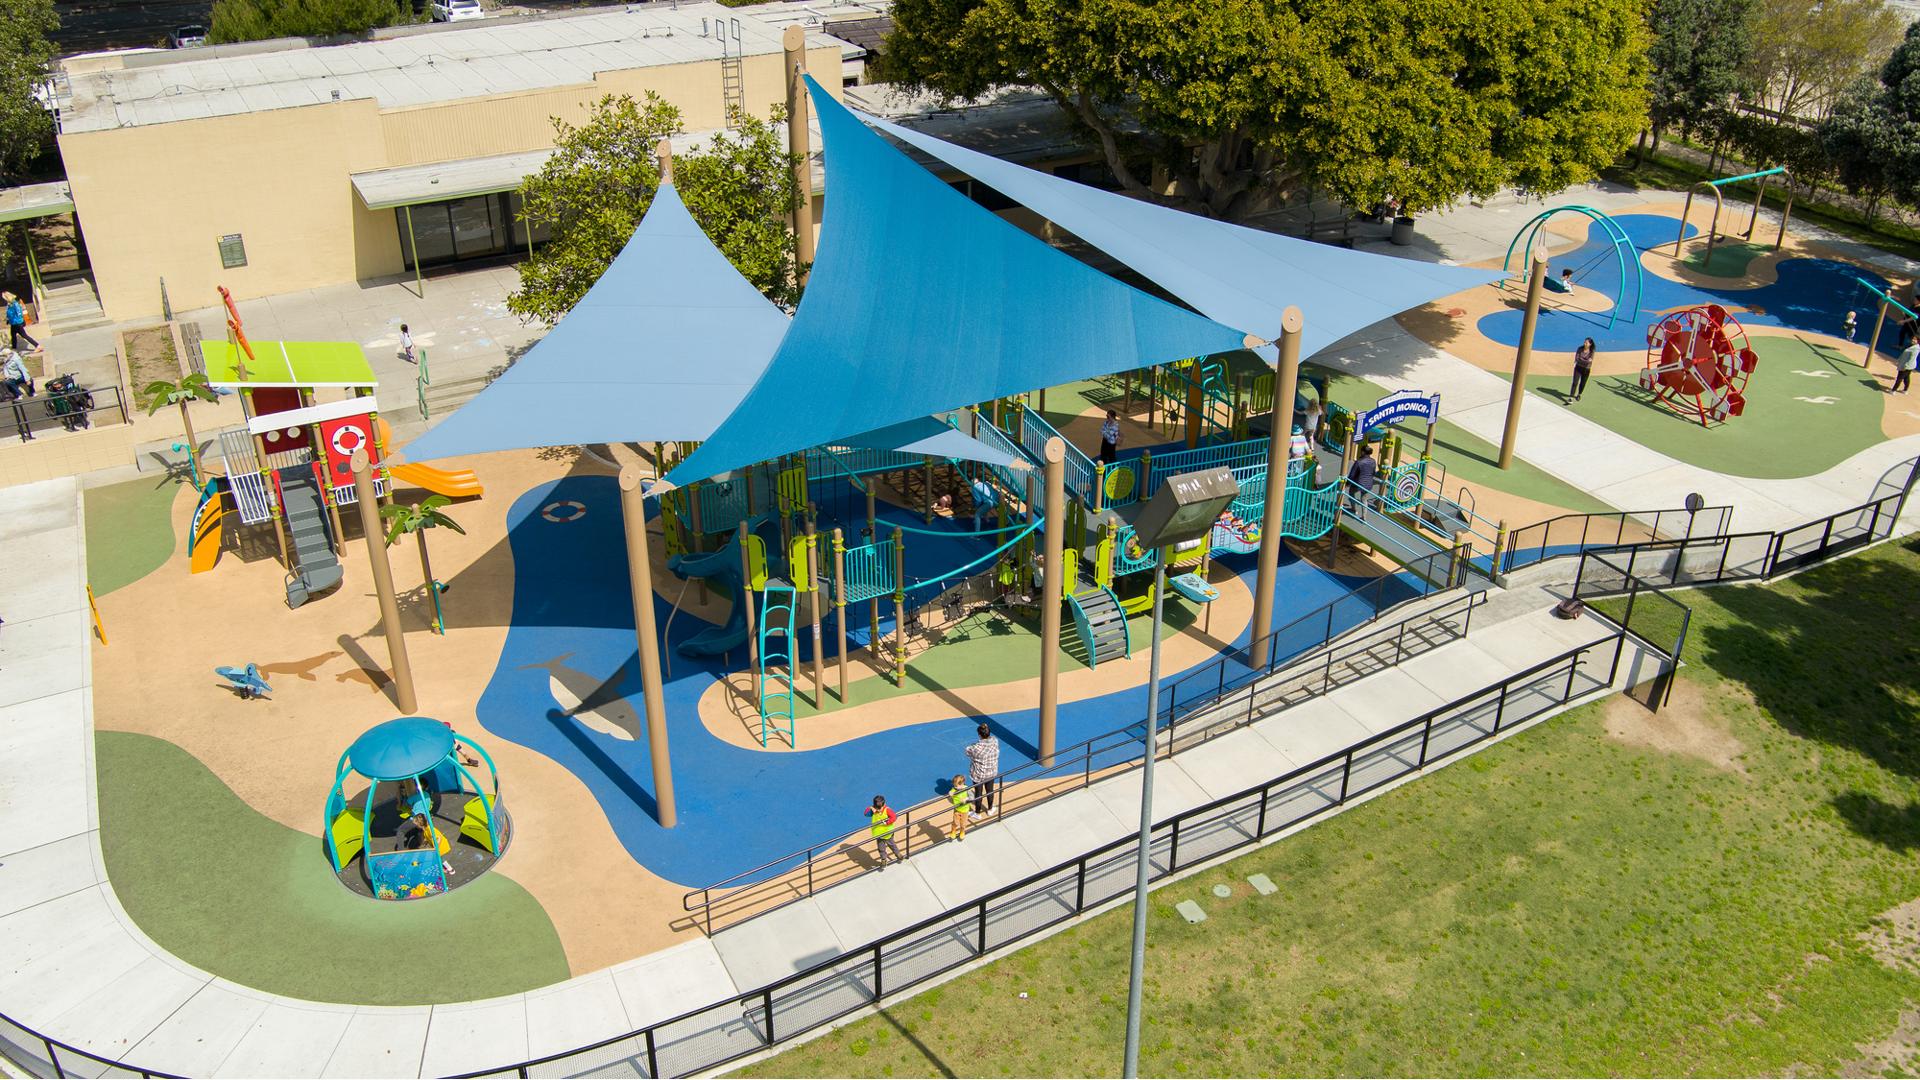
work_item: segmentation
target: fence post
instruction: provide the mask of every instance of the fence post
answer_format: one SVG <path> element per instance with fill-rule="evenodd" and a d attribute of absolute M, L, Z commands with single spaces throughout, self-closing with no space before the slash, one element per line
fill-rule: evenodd
<path fill-rule="evenodd" d="M 776 1041 L 773 1010 L 772 1005 L 772 992 L 770 988 L 762 992 L 763 1002 L 763 1008 L 765 1015 L 768 1046 L 773 1045 Z"/>
<path fill-rule="evenodd" d="M 645 1049 L 648 1066 L 648 1076 L 652 1078 L 659 1078 L 655 1032 L 654 1028 L 648 1027 L 644 1034 Z"/>
<path fill-rule="evenodd" d="M 1084 856 L 1077 865 L 1076 900 L 1074 909 L 1077 915 L 1084 909 L 1084 902 L 1086 871 L 1086 861 Z"/>
<path fill-rule="evenodd" d="M 1421 747 L 1417 768 L 1422 768 L 1426 765 L 1431 732 L 1433 724 L 1433 716 L 1429 715 L 1423 728 Z"/>
<path fill-rule="evenodd" d="M 1344 760 L 1341 789 L 1337 804 L 1342 804 L 1346 801 L 1349 788 L 1353 757 L 1352 751 L 1350 748 Z"/>
<path fill-rule="evenodd" d="M 881 947 L 877 942 L 873 949 L 874 979 L 874 1001 L 879 1001 L 883 994 Z"/>
<path fill-rule="evenodd" d="M 1504 681 L 1501 685 L 1496 707 L 1496 714 L 1493 729 L 1493 734 L 1498 735 L 1504 716 L 1504 708 L 1510 683 Z"/>
<path fill-rule="evenodd" d="M 1168 874 L 1174 873 L 1179 869 L 1178 857 L 1178 846 L 1180 831 L 1181 816 L 1175 816 L 1172 821 L 1171 839 Z"/>
<path fill-rule="evenodd" d="M 1270 793 L 1270 785 L 1261 788 L 1255 838 L 1256 840 L 1264 836 L 1266 826 L 1267 810 Z"/>
<path fill-rule="evenodd" d="M 986 902 L 984 898 L 979 902 L 978 911 L 978 947 L 976 955 L 984 955 L 987 950 L 987 915 Z"/>

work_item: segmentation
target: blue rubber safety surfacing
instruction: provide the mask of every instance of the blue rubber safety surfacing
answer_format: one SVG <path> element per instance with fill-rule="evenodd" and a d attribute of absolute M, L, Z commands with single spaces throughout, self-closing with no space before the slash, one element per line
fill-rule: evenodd
<path fill-rule="evenodd" d="M 978 718 L 957 716 L 866 736 L 834 746 L 775 754 L 733 746 L 708 732 L 696 713 L 697 700 L 724 673 L 745 663 L 737 650 L 731 668 L 676 656 L 664 689 L 679 817 L 678 827 L 664 831 L 656 822 L 616 482 L 605 477 L 571 477 L 535 488 L 518 498 L 507 516 L 515 576 L 512 618 L 499 662 L 475 710 L 486 731 L 537 751 L 567 768 L 586 785 L 629 854 L 653 873 L 694 888 L 788 853 L 802 845 L 856 829 L 873 794 L 884 793 L 894 805 L 907 806 L 934 795 L 961 766 Z M 1290 613 L 1311 612 L 1362 582 L 1329 574 L 1282 551 L 1278 649 L 1287 656 L 1319 640 L 1325 625 L 1290 626 Z M 1145 714 L 1145 687 L 1140 686 L 1059 707 L 1057 737 L 1062 748 L 1117 728 Z M 980 539 L 915 536 L 908 539 L 908 577 L 931 577 L 989 549 Z M 549 675 L 568 686 L 599 687 L 579 696 L 615 706 L 604 711 L 632 716 L 634 739 L 621 739 L 568 716 L 550 689 Z M 1033 759 L 1037 709 L 987 716 L 1003 745 L 1003 770 Z M 562 499 L 580 502 L 589 512 L 565 524 L 545 520 L 540 509 Z M 1372 604 L 1355 601 L 1335 613 L 1336 626 L 1353 626 L 1372 614 Z M 682 612 L 663 651 L 709 624 Z M 1251 585 L 1253 555 L 1220 560 Z M 656 598 L 656 625 L 665 628 L 671 597 Z M 1413 594 L 1398 582 L 1385 590 L 1387 604 Z M 913 523 L 919 519 L 889 506 L 884 515 Z"/>
<path fill-rule="evenodd" d="M 1535 347 L 1544 351 L 1571 352 L 1590 335 L 1601 352 L 1645 350 L 1647 329 L 1666 312 L 1713 303 L 1729 308 L 1743 325 L 1780 327 L 1843 337 L 1842 323 L 1848 309 L 1859 313 L 1862 335 L 1870 333 L 1878 300 L 1858 285 L 1857 277 L 1886 290 L 1892 287 L 1883 276 L 1853 264 L 1826 259 L 1794 258 L 1778 263 L 1776 282 L 1756 288 L 1695 286 L 1650 273 L 1644 276 L 1644 292 L 1637 318 L 1626 312 L 1611 329 L 1607 327 L 1608 311 L 1590 312 L 1542 306 L 1536 330 Z M 1638 252 L 1672 245 L 1680 224 L 1676 218 L 1650 214 L 1615 216 Z M 1563 268 L 1579 272 L 1604 254 L 1603 266 L 1610 270 L 1612 242 L 1590 229 L 1590 239 L 1575 250 L 1550 258 L 1548 275 L 1556 278 Z M 1478 331 L 1491 341 L 1517 347 L 1524 313 L 1517 306 L 1488 314 L 1477 322 Z M 1618 304 L 1618 282 L 1597 271 L 1576 284 L 1583 292 L 1598 292 Z M 1888 357 L 1897 354 L 1898 325 L 1889 318 L 1877 345 Z M 1705 249 L 1703 240 L 1691 239 L 1683 247 L 1683 255 Z M 1688 237 L 1696 237 L 1698 230 L 1689 224 Z M 1731 237 L 1721 243 L 1741 242 Z"/>

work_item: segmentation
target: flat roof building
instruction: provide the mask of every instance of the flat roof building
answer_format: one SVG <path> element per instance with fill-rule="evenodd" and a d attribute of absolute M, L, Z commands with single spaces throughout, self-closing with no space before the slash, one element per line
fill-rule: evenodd
<path fill-rule="evenodd" d="M 781 32 L 789 22 L 806 26 L 808 70 L 835 77 L 865 52 L 815 26 L 830 27 L 834 16 L 873 18 L 883 3 L 786 3 L 741 10 L 703 2 L 592 9 L 583 13 L 396 28 L 367 41 L 328 46 L 286 41 L 168 52 L 109 53 L 68 59 L 56 84 L 58 142 L 103 309 L 114 320 L 159 314 L 164 293 L 180 308 L 212 304 L 218 284 L 245 298 L 405 273 L 446 262 L 506 254 L 538 241 L 517 219 L 518 186 L 552 147 L 554 118 L 577 124 L 604 95 L 656 93 L 680 109 L 688 132 L 722 129 L 730 107 L 764 117 L 785 100 Z M 841 78 L 819 79 L 837 92 Z"/>

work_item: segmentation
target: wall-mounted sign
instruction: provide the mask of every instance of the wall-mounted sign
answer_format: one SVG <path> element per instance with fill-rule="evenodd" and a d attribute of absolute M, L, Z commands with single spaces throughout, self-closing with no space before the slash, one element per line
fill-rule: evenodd
<path fill-rule="evenodd" d="M 242 234 L 235 233 L 222 236 L 218 243 L 223 268 L 230 269 L 246 267 L 247 261 Z"/>

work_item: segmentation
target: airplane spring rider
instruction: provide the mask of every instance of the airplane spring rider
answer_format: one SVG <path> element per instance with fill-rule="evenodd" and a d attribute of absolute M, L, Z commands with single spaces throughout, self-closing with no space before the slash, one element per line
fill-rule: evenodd
<path fill-rule="evenodd" d="M 1720 305 L 1705 305 L 1671 313 L 1649 329 L 1647 362 L 1639 377 L 1640 388 L 1654 393 L 1658 402 L 1679 414 L 1709 427 L 1743 414 L 1746 384 L 1758 361 L 1742 326 Z"/>

